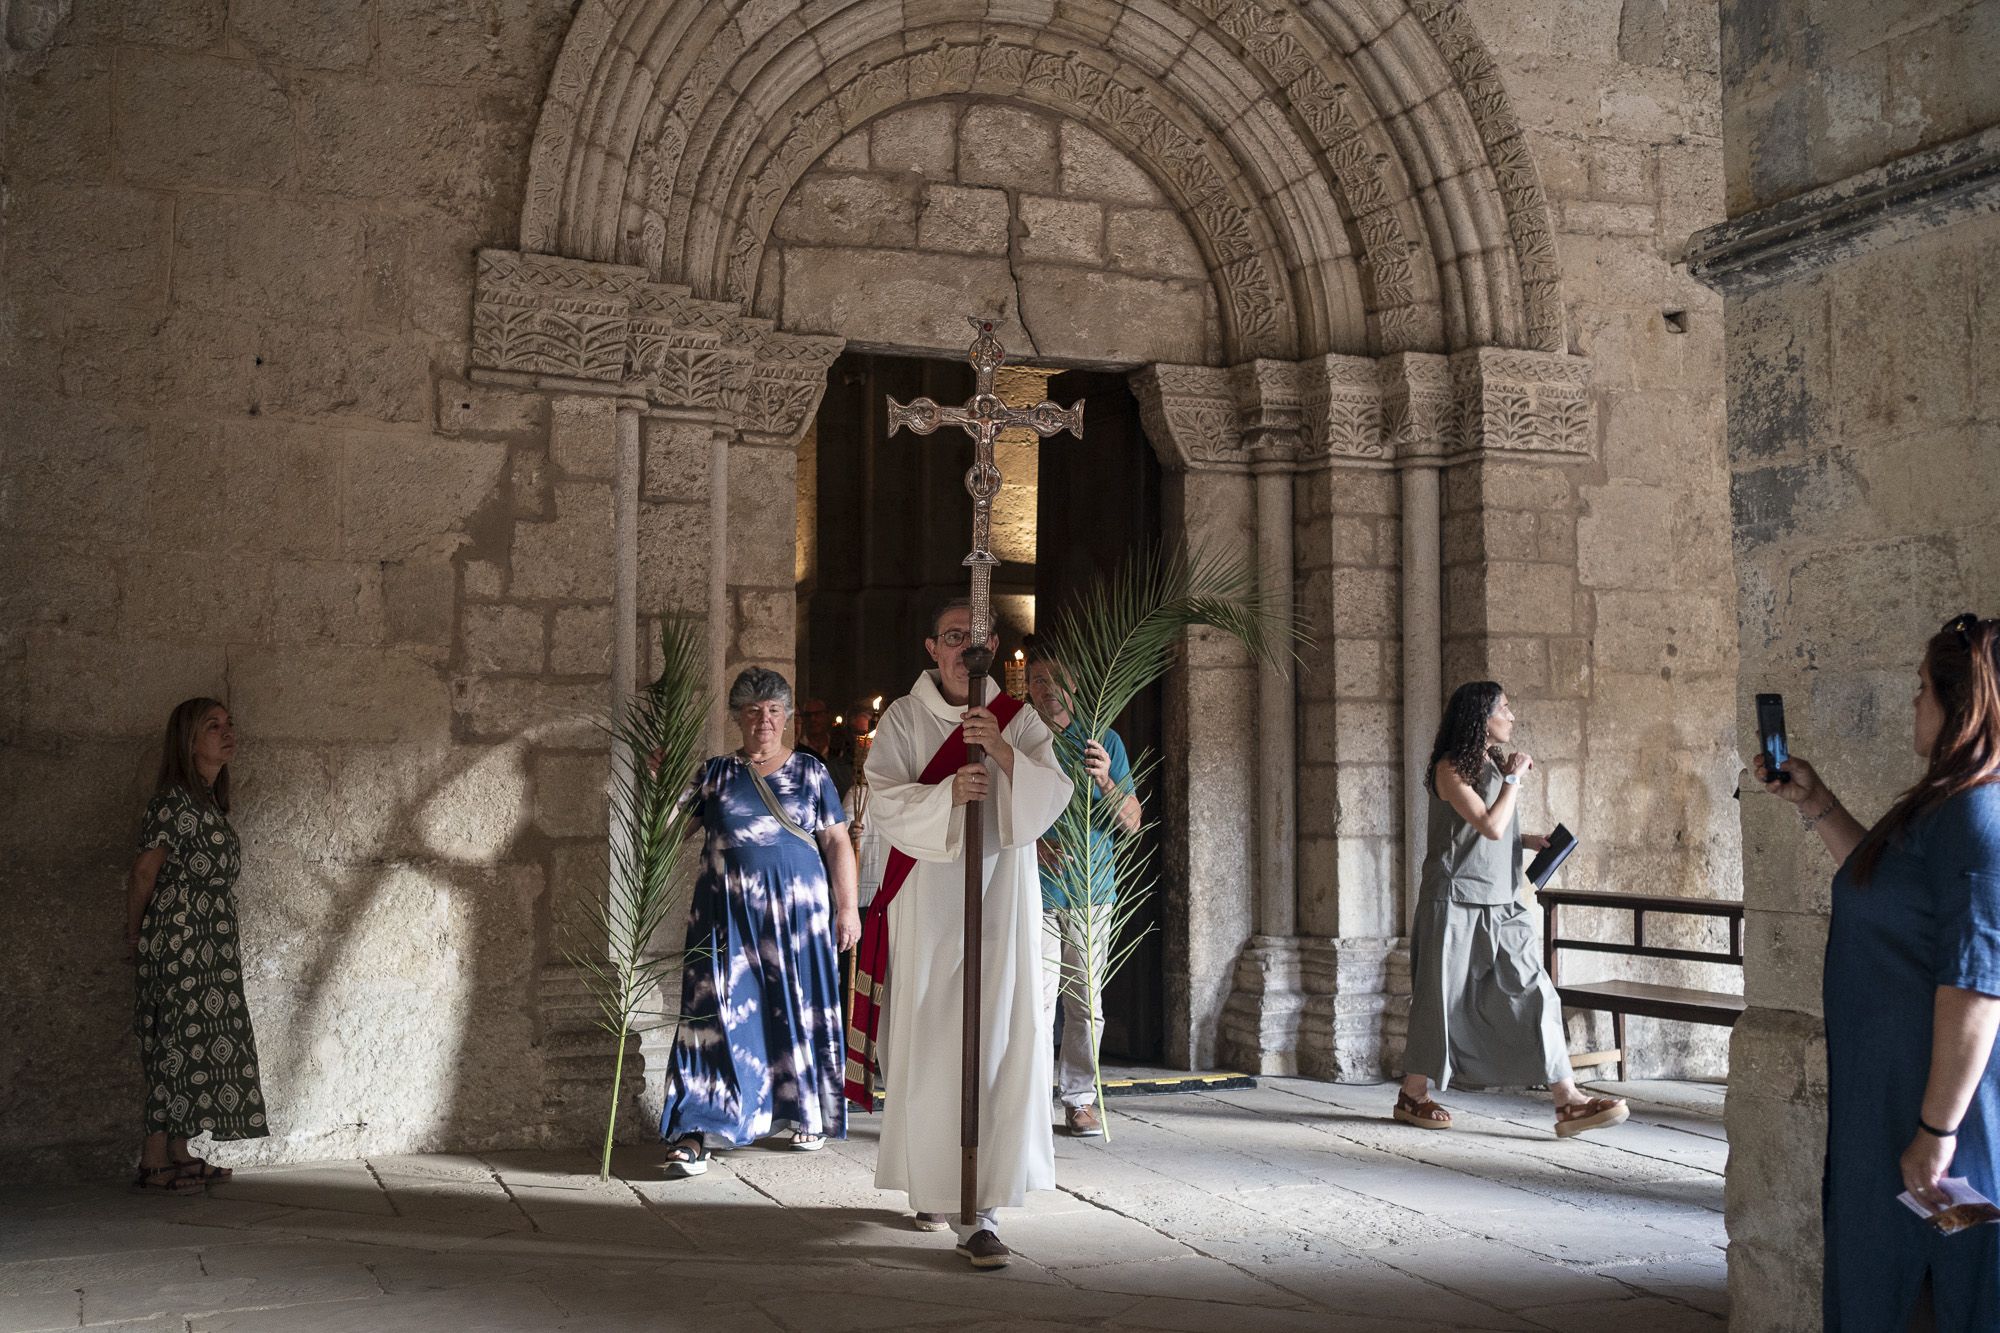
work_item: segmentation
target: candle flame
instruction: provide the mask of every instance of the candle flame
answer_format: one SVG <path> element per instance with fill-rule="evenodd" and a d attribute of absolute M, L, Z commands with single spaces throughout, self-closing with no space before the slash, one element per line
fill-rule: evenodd
<path fill-rule="evenodd" d="M 873 698 L 872 708 L 876 710 L 880 710 L 883 700 L 883 696 L 878 695 Z"/>

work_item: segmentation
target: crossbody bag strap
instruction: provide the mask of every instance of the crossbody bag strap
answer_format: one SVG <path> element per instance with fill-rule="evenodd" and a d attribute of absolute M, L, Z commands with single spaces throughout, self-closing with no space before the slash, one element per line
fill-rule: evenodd
<path fill-rule="evenodd" d="M 750 775 L 761 799 L 772 816 L 777 819 L 783 828 L 818 851 L 818 845 L 815 839 L 789 815 L 764 777 L 758 773 L 754 764 L 748 761 L 742 761 Z"/>

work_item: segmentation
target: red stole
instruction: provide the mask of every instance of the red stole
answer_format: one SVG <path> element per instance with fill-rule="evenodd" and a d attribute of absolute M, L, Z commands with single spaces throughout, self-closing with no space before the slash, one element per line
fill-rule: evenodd
<path fill-rule="evenodd" d="M 854 961 L 854 983 L 850 996 L 844 1089 L 847 1099 L 863 1109 L 872 1111 L 879 1072 L 876 1045 L 887 992 L 889 953 L 887 914 L 889 905 L 916 865 L 915 859 L 893 846 L 885 866 L 883 881 L 869 907 Z M 918 782 L 933 786 L 947 781 L 969 761 L 962 725 L 953 729 L 925 766 Z M 1002 692 L 986 704 L 1003 732 L 1023 707 L 1023 702 Z"/>

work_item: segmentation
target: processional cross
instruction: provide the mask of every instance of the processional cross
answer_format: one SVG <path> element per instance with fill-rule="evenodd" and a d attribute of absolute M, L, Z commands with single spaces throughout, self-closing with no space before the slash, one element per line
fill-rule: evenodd
<path fill-rule="evenodd" d="M 994 440 L 1006 428 L 1027 428 L 1043 439 L 1066 430 L 1080 439 L 1083 433 L 1083 403 L 1064 408 L 1047 399 L 1025 410 L 1008 407 L 994 392 L 994 377 L 1006 360 L 991 320 L 968 317 L 977 334 L 967 354 L 977 376 L 974 396 L 964 407 L 943 407 L 927 397 L 904 404 L 888 399 L 890 436 L 906 426 L 916 435 L 929 435 L 942 426 L 958 426 L 974 439 L 975 455 L 964 484 L 973 501 L 972 549 L 963 562 L 971 571 L 970 639 L 963 660 L 968 673 L 971 706 L 982 706 L 993 655 L 987 644 L 992 628 L 991 587 L 993 570 L 1001 563 L 989 550 L 991 507 L 1004 479 L 995 462 Z M 983 914 L 983 824 L 978 802 L 968 802 L 965 820 L 965 865 L 961 1136 L 961 1225 L 975 1225 L 978 1150 Z M 983 761 L 983 747 L 969 746 L 969 763 Z"/>

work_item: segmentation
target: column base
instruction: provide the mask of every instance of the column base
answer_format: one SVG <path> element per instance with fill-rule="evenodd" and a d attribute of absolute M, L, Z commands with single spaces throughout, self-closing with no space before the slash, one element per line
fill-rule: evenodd
<path fill-rule="evenodd" d="M 1239 956 L 1233 989 L 1222 1016 L 1218 1050 L 1223 1066 L 1268 1076 L 1294 1075 L 1338 1081 L 1371 1081 L 1391 1075 L 1404 1047 L 1409 989 L 1408 943 L 1402 938 L 1280 938 L 1256 936 Z"/>

